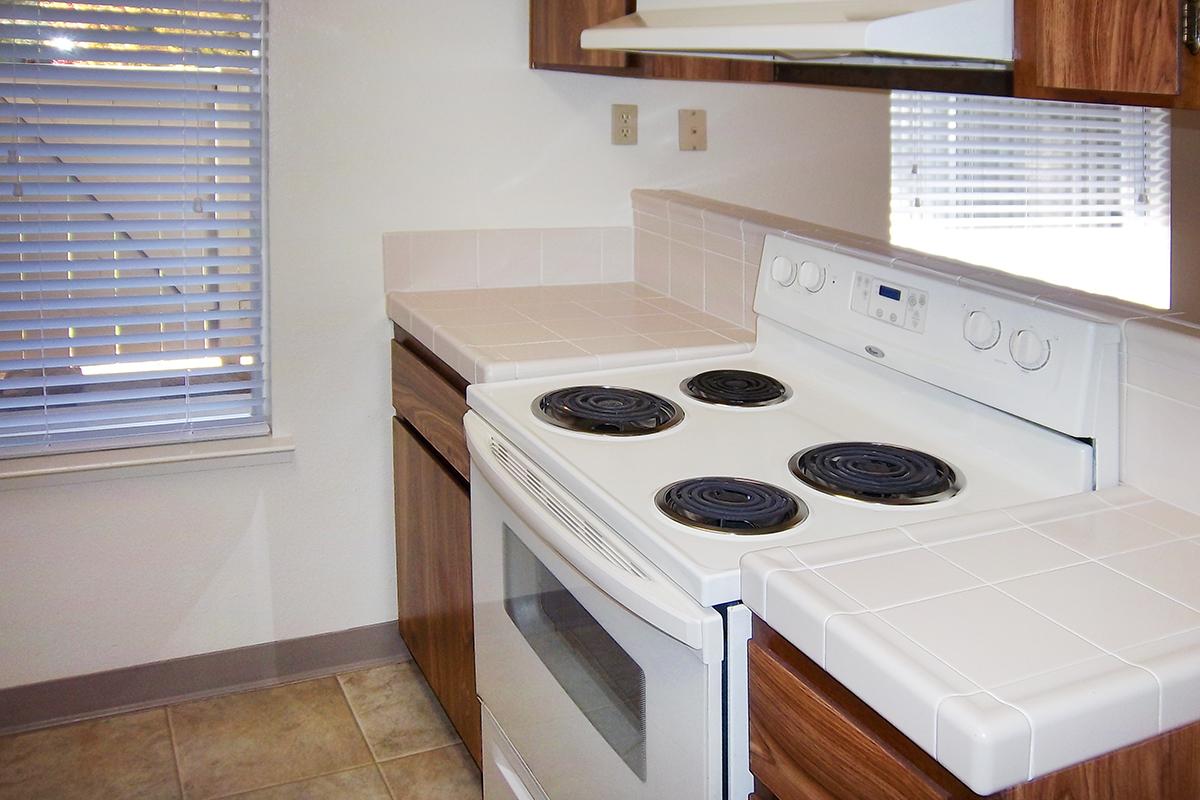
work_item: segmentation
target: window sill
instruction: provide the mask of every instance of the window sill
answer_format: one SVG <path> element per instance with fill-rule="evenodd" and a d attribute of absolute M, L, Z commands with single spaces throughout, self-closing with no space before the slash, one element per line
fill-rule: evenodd
<path fill-rule="evenodd" d="M 134 477 L 140 477 L 291 462 L 295 448 L 291 437 L 267 436 L 86 452 L 69 453 L 13 459 L 0 459 L 0 491 L 80 483 Z"/>

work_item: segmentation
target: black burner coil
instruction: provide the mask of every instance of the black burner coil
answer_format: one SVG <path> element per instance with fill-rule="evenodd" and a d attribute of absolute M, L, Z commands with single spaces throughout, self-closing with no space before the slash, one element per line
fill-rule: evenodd
<path fill-rule="evenodd" d="M 750 371 L 725 369 L 703 372 L 686 380 L 681 388 L 689 396 L 708 403 L 742 407 L 759 407 L 781 402 L 790 396 L 790 391 L 783 383 L 767 375 Z"/>
<path fill-rule="evenodd" d="M 848 442 L 823 445 L 803 451 L 792 458 L 790 464 L 793 474 L 806 484 L 825 493 L 868 502 L 897 505 L 922 504 L 946 499 L 957 493 L 961 487 L 960 478 L 949 464 L 925 452 L 892 445 L 867 442 Z"/>
<path fill-rule="evenodd" d="M 588 433 L 622 436 L 642 435 L 661 431 L 678 423 L 683 417 L 683 412 L 675 404 L 660 396 L 634 389 L 594 385 L 563 388 L 541 395 L 534 403 L 535 412 L 552 424 L 570 430 Z"/>
<path fill-rule="evenodd" d="M 786 491 L 772 485 L 741 478 L 711 476 L 682 480 L 667 486 L 656 494 L 656 506 L 669 517 L 688 526 L 734 535 L 754 535 L 778 532 L 796 526 L 806 518 L 808 511 L 803 501 Z"/>

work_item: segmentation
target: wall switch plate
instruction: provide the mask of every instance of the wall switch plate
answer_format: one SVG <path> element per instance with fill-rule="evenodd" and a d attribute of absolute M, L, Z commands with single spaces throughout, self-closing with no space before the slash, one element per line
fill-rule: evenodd
<path fill-rule="evenodd" d="M 638 140 L 638 106 L 630 104 L 612 104 L 612 110 L 611 133 L 613 145 L 636 145 Z"/>
<path fill-rule="evenodd" d="M 707 151 L 707 132 L 706 111 L 701 109 L 680 109 L 679 114 L 679 150 L 684 151 Z"/>

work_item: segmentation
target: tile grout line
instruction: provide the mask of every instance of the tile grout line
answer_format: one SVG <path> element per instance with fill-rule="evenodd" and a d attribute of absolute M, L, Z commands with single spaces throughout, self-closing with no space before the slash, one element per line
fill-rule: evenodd
<path fill-rule="evenodd" d="M 179 789 L 179 797 L 183 800 L 185 797 L 182 778 L 182 773 L 176 736 L 171 715 L 171 710 L 172 706 L 168 705 L 163 707 L 164 715 L 166 720 L 175 771 L 176 778 Z"/>
<path fill-rule="evenodd" d="M 377 766 L 375 762 L 373 763 L 341 768 L 293 780 L 242 790 L 229 794 L 225 794 L 208 797 L 200 800 L 234 800 L 245 795 L 288 786 L 298 785 L 323 778 Z M 384 779 L 385 788 L 387 785 Z"/>
<path fill-rule="evenodd" d="M 360 719 L 346 691 L 344 683 L 342 681 L 342 674 L 338 673 L 333 676 L 338 686 L 341 695 L 354 721 L 356 728 L 367 747 L 373 763 L 378 765 L 379 759 L 374 747 L 370 739 L 367 735 Z"/>
<path fill-rule="evenodd" d="M 379 762 L 375 762 L 373 765 L 376 773 L 383 784 L 388 797 L 392 800 L 397 800 L 397 797 L 385 775 L 384 774 Z"/>

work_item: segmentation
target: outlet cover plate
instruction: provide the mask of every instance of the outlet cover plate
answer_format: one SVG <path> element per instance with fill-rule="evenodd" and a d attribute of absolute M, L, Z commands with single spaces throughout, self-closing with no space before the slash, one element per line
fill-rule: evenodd
<path fill-rule="evenodd" d="M 679 114 L 679 150 L 684 151 L 707 151 L 707 130 L 706 111 L 701 109 L 680 109 Z"/>
<path fill-rule="evenodd" d="M 613 145 L 636 145 L 638 140 L 638 106 L 630 104 L 612 104 L 611 141 Z"/>

